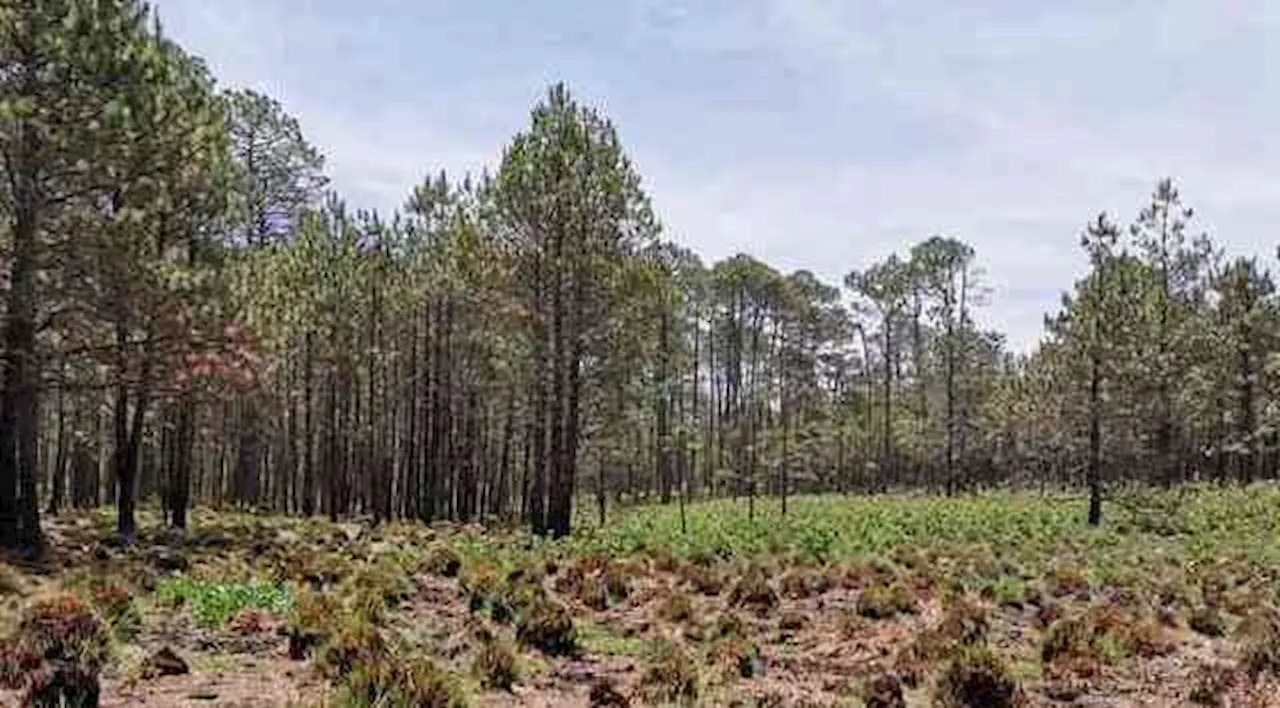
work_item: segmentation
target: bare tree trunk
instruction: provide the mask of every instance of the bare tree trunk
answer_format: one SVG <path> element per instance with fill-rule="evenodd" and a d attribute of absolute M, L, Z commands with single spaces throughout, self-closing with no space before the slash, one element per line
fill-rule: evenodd
<path fill-rule="evenodd" d="M 1101 521 L 1101 368 L 1100 355 L 1096 352 L 1092 355 L 1090 379 L 1090 425 L 1089 429 L 1090 453 L 1088 472 L 1089 501 L 1088 524 L 1097 527 Z"/>

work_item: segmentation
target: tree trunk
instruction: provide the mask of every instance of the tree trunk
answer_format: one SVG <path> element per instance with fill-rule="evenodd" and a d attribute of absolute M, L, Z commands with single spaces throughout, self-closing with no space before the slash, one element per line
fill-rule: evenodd
<path fill-rule="evenodd" d="M 169 483 L 169 507 L 171 524 L 174 528 L 183 530 L 187 529 L 187 511 L 190 505 L 191 469 L 193 456 L 195 425 L 195 405 L 190 394 L 185 394 L 179 403 L 173 443 L 172 472 Z"/>
<path fill-rule="evenodd" d="M 35 484 L 38 465 L 39 411 L 39 368 L 36 356 L 35 320 L 39 206 L 36 169 L 28 150 L 34 151 L 38 136 L 34 125 L 25 122 L 18 131 L 21 135 L 11 176 L 14 194 L 14 221 L 11 234 L 12 250 L 4 340 L 3 387 L 0 391 L 0 544 L 28 555 L 37 555 L 42 547 Z"/>
<path fill-rule="evenodd" d="M 1088 471 L 1089 502 L 1088 523 L 1092 526 L 1098 526 L 1101 521 L 1101 380 L 1101 364 L 1100 357 L 1096 352 L 1092 355 L 1090 379 L 1090 415 L 1089 430 L 1090 452 Z"/>

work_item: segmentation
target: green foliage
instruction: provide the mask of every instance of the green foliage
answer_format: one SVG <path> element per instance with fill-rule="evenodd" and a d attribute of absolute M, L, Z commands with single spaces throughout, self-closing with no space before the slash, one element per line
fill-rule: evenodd
<path fill-rule="evenodd" d="M 185 604 L 189 606 L 198 622 L 205 627 L 221 627 L 246 608 L 257 608 L 280 613 L 288 612 L 292 604 L 292 595 L 286 587 L 272 583 L 252 581 L 248 582 L 222 582 L 198 580 L 188 576 L 174 576 L 163 580 L 157 588 L 157 599 L 162 603 L 174 605 Z"/>
<path fill-rule="evenodd" d="M 987 583 L 982 591 L 982 595 L 998 605 L 1013 607 L 1021 607 L 1027 600 L 1028 590 L 1024 581 L 1016 577 L 1003 575 Z"/>

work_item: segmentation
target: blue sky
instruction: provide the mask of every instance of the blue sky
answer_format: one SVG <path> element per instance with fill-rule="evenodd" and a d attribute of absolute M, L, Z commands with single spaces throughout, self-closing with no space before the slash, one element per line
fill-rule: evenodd
<path fill-rule="evenodd" d="M 720 0 L 659 2 L 655 0 L 469 0 L 157 0 L 168 32 L 209 63 L 225 87 L 253 87 L 280 99 L 327 158 L 335 186 L 356 206 L 393 210 L 424 174 L 494 166 L 507 139 L 526 124 L 529 109 L 551 82 L 564 79 L 580 98 L 613 117 L 671 236 L 711 260 L 745 251 L 783 269 L 809 268 L 830 281 L 936 232 L 973 243 L 992 293 L 981 319 L 1007 333 L 1014 348 L 1029 348 L 1038 338 L 1043 316 L 1083 270 L 1077 235 L 1094 214 L 1105 209 L 1127 224 L 1159 177 L 1174 176 L 1203 229 L 1231 252 L 1274 257 L 1280 200 L 1280 4 L 1269 0 L 1069 0 L 1052 4 L 1019 0 Z"/>

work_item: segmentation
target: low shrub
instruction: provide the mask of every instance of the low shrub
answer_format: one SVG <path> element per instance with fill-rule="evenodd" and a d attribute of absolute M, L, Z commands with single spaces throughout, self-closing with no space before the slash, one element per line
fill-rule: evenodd
<path fill-rule="evenodd" d="M 386 643 L 377 627 L 363 618 L 349 616 L 339 621 L 314 655 L 314 666 L 319 673 L 329 679 L 339 679 L 362 667 L 374 667 L 389 660 Z"/>
<path fill-rule="evenodd" d="M 1241 647 L 1240 667 L 1252 678 L 1256 679 L 1264 674 L 1280 677 L 1280 612 L 1271 608 L 1262 608 L 1249 615 L 1241 626 L 1239 632 Z"/>

